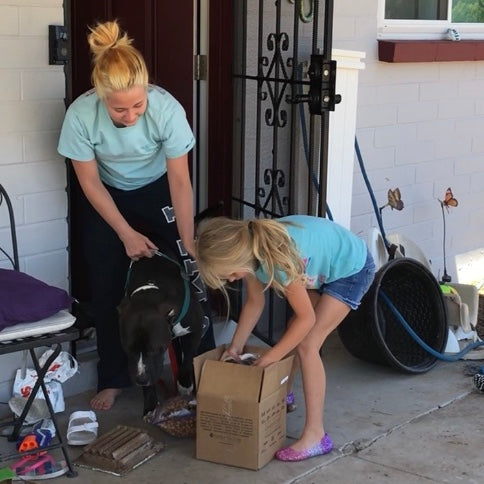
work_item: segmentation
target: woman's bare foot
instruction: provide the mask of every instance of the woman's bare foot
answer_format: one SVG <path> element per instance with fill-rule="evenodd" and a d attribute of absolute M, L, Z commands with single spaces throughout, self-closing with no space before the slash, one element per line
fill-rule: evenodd
<path fill-rule="evenodd" d="M 92 410 L 109 410 L 113 405 L 116 399 L 122 391 L 116 388 L 108 388 L 100 391 L 91 399 L 90 403 Z"/>

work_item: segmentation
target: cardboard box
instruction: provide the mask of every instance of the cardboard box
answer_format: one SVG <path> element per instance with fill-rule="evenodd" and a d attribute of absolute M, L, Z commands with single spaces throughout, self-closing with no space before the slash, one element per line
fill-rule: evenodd
<path fill-rule="evenodd" d="M 197 412 L 196 455 L 198 459 L 255 470 L 261 468 L 272 459 L 276 451 L 284 445 L 286 437 L 286 407 L 285 400 L 288 380 L 294 356 L 289 356 L 263 369 L 258 367 L 219 361 L 226 346 L 220 346 L 195 358 L 194 363 L 195 377 L 197 388 Z M 246 346 L 244 352 L 264 354 L 268 349 L 256 346 Z"/>

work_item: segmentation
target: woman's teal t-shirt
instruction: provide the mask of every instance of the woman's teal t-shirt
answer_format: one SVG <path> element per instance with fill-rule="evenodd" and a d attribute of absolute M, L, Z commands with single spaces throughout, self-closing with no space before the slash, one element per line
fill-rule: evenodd
<path fill-rule="evenodd" d="M 147 109 L 134 126 L 116 127 L 113 123 L 104 104 L 92 89 L 77 98 L 69 107 L 66 113 L 61 132 L 57 151 L 65 157 L 79 161 L 97 160 L 101 180 L 111 186 L 124 190 L 133 190 L 147 185 L 166 173 L 166 159 L 176 158 L 189 152 L 196 143 L 182 106 L 171 94 L 157 86 L 149 85 L 147 93 Z"/>
<path fill-rule="evenodd" d="M 305 265 L 305 276 L 307 289 L 319 289 L 323 284 L 332 282 L 352 275 L 360 271 L 364 266 L 367 256 L 367 246 L 363 240 L 347 229 L 336 223 L 324 218 L 302 215 L 292 215 L 276 219 L 280 222 L 284 223 L 290 236 L 294 242 Z M 262 266 L 256 272 L 256 276 L 263 284 L 267 284 L 269 279 Z M 285 275 L 281 274 L 281 280 L 286 281 Z"/>

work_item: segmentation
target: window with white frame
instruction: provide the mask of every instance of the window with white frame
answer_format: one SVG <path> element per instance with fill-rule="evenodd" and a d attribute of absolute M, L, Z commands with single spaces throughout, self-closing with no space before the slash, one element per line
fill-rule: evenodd
<path fill-rule="evenodd" d="M 460 39 L 484 39 L 484 0 L 379 0 L 378 25 L 378 37 L 384 39 L 406 39 L 447 39 L 449 29 L 453 29 L 457 32 Z"/>

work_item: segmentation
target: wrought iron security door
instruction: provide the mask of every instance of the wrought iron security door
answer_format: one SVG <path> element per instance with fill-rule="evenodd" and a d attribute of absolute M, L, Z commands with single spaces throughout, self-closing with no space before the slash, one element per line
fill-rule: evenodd
<path fill-rule="evenodd" d="M 236 217 L 278 217 L 294 213 L 303 213 L 321 216 L 326 216 L 326 195 L 329 113 L 341 99 L 335 94 L 336 62 L 331 60 L 332 42 L 333 0 L 238 0 L 234 3 L 236 24 L 235 29 L 236 49 L 234 60 L 235 115 L 233 213 Z M 290 311 L 272 292 L 268 292 L 269 304 L 256 329 L 256 334 L 270 344 L 275 343 L 284 330 Z"/>

